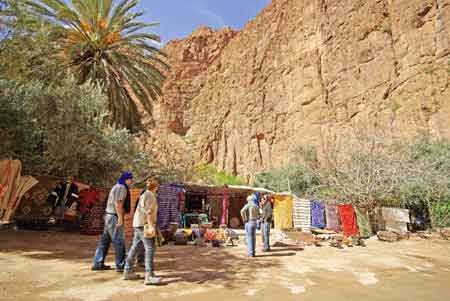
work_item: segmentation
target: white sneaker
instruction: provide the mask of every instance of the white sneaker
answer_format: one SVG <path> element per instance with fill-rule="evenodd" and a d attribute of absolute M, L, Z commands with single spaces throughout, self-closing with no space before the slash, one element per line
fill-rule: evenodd
<path fill-rule="evenodd" d="M 130 272 L 124 271 L 123 276 L 123 280 L 136 280 L 140 279 L 140 276 L 139 275 L 134 273 L 135 272 Z"/>
<path fill-rule="evenodd" d="M 144 284 L 147 285 L 157 285 L 161 283 L 161 278 L 157 277 L 149 277 L 145 279 Z"/>

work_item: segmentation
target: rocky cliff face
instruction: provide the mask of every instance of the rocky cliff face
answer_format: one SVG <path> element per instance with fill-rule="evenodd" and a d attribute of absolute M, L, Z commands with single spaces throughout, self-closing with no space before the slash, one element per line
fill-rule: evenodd
<path fill-rule="evenodd" d="M 168 58 L 168 62 L 171 67 L 170 71 L 166 74 L 167 79 L 163 88 L 163 96 L 155 106 L 154 117 L 157 121 L 153 123 L 147 117 L 147 125 L 148 134 L 143 141 L 146 149 L 152 152 L 158 162 L 162 165 L 176 167 L 176 165 L 191 165 L 195 163 L 191 154 L 191 148 L 185 137 L 186 133 L 190 128 L 192 120 L 192 101 L 198 94 L 206 81 L 207 69 L 222 53 L 224 49 L 237 32 L 228 28 L 215 31 L 207 27 L 201 27 L 185 39 L 171 41 L 163 49 Z"/>
<path fill-rule="evenodd" d="M 167 82 L 161 112 L 162 128 L 171 130 L 164 140 L 190 154 L 193 162 L 205 161 L 242 175 L 251 175 L 256 172 L 285 164 L 294 147 L 304 145 L 314 145 L 322 147 L 331 139 L 343 141 L 360 122 L 393 135 L 409 136 L 426 129 L 435 135 L 450 137 L 450 0 L 275 0 L 239 33 L 228 30 L 216 32 L 203 28 L 185 40 L 173 42 L 166 47 L 174 67 Z"/>
<path fill-rule="evenodd" d="M 163 49 L 169 59 L 169 63 L 172 67 L 167 77 L 167 80 L 163 89 L 164 95 L 162 99 L 161 112 L 161 116 L 162 120 L 172 132 L 182 135 L 185 135 L 190 126 L 190 121 L 191 101 L 198 95 L 206 80 L 206 71 L 211 64 L 220 56 L 223 50 L 231 39 L 236 35 L 236 32 L 227 28 L 216 32 L 207 27 L 201 27 L 185 40 L 180 40 L 172 41 Z"/>

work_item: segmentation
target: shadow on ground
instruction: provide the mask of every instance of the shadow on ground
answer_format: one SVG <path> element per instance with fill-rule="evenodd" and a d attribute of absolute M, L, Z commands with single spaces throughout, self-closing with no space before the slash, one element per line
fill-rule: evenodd
<path fill-rule="evenodd" d="M 227 288 L 237 287 L 252 279 L 252 275 L 258 270 L 275 268 L 280 266 L 280 261 L 282 257 L 295 255 L 295 252 L 282 253 L 280 249 L 275 250 L 271 253 L 258 254 L 257 258 L 246 258 L 244 247 L 224 248 L 198 247 L 191 246 L 165 246 L 158 249 L 155 258 L 155 267 L 157 274 L 163 277 L 165 285 L 181 282 L 186 283 L 202 284 L 215 281 Z M 79 264 L 85 264 L 87 269 L 91 264 L 99 236 L 85 236 L 74 233 L 27 231 L 5 231 L 0 237 L 0 254 L 10 253 L 34 260 L 62 260 L 66 270 L 71 265 L 75 265 L 72 272 L 76 273 L 80 269 Z M 108 263 L 114 262 L 113 247 L 107 258 Z M 92 272 L 92 274 L 104 273 L 106 278 L 101 280 L 107 281 L 112 272 Z M 143 268 L 137 268 L 137 272 L 143 272 Z"/>

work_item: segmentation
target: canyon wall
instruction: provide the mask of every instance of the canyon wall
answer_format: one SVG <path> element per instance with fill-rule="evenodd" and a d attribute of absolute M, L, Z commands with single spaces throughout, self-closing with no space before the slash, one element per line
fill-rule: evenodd
<path fill-rule="evenodd" d="M 148 143 L 149 148 L 162 143 L 168 148 L 188 156 L 191 163 L 206 162 L 241 175 L 251 176 L 258 172 L 286 164 L 296 147 L 314 145 L 322 149 L 332 140 L 344 142 L 361 123 L 372 129 L 379 129 L 392 136 L 412 136 L 421 131 L 427 131 L 436 136 L 450 138 L 450 0 L 275 0 L 239 32 L 228 29 L 217 31 L 201 28 L 188 38 L 169 43 L 165 49 L 173 66 L 164 89 L 158 125 Z M 174 161 L 178 155 L 168 152 Z"/>

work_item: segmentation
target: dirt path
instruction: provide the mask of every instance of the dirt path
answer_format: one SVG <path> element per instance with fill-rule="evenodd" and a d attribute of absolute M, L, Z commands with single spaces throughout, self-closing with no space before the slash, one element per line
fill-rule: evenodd
<path fill-rule="evenodd" d="M 156 260 L 157 273 L 165 279 L 165 285 L 157 287 L 144 286 L 141 281 L 123 282 L 115 271 L 101 272 L 90 272 L 90 265 L 98 238 L 63 233 L 30 232 L 24 231 L 14 232 L 0 232 L 0 300 L 122 300 L 217 300 L 331 300 L 335 301 L 354 300 L 450 300 L 450 242 L 438 241 L 405 241 L 392 244 L 375 241 L 368 241 L 368 248 L 352 248 L 341 250 L 324 247 L 320 248 L 310 247 L 303 251 L 279 249 L 251 260 L 246 259 L 243 246 L 217 249 L 186 246 L 168 246 L 158 250 Z M 111 255 L 108 259 L 111 265 L 114 259 Z"/>

